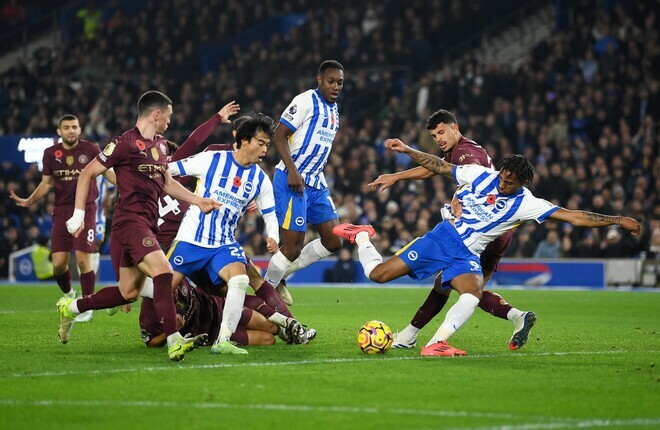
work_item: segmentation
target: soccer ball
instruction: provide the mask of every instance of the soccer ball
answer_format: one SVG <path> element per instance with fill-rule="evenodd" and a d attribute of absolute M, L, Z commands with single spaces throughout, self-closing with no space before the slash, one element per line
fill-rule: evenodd
<path fill-rule="evenodd" d="M 357 341 L 359 347 L 365 354 L 381 354 L 386 352 L 391 347 L 393 340 L 393 334 L 389 327 L 383 322 L 377 320 L 373 320 L 366 323 L 359 329 Z"/>

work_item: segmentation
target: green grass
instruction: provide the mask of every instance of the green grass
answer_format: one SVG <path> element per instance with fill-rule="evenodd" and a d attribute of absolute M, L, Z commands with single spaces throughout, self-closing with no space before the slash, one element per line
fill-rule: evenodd
<path fill-rule="evenodd" d="M 292 310 L 301 321 L 319 330 L 318 338 L 308 345 L 252 347 L 248 356 L 213 356 L 207 347 L 188 355 L 183 363 L 169 362 L 165 349 L 147 349 L 140 340 L 137 305 L 130 314 L 119 313 L 112 318 L 98 311 L 91 323 L 74 325 L 70 343 L 64 346 L 57 341 L 57 315 L 54 305 L 60 291 L 54 286 L 6 286 L 1 288 L 0 321 L 2 345 L 0 356 L 0 428 L 21 429 L 173 428 L 200 429 L 393 429 L 482 428 L 495 429 L 660 428 L 660 374 L 658 370 L 660 315 L 660 294 L 643 293 L 548 291 L 504 291 L 500 293 L 520 309 L 533 309 L 540 317 L 527 345 L 519 351 L 509 351 L 507 345 L 513 325 L 477 310 L 469 322 L 451 339 L 451 344 L 468 352 L 468 357 L 444 358 L 422 358 L 416 350 L 392 350 L 383 356 L 367 356 L 358 351 L 355 338 L 360 325 L 370 319 L 382 319 L 394 330 L 403 328 L 428 292 L 424 289 L 378 288 L 291 288 L 296 302 Z M 444 312 L 421 333 L 420 341 L 425 344 L 440 324 Z"/>

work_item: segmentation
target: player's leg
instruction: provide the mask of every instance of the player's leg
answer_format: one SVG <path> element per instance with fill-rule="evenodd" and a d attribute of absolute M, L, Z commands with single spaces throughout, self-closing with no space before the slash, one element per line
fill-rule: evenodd
<path fill-rule="evenodd" d="M 312 340 L 316 337 L 316 330 L 312 328 L 308 328 L 300 323 L 292 316 L 287 316 L 280 313 L 275 310 L 259 297 L 250 295 L 246 295 L 244 304 L 245 308 L 253 309 L 270 321 L 275 324 L 281 329 L 278 333 L 281 339 L 290 344 L 305 344 Z"/>
<path fill-rule="evenodd" d="M 248 260 L 247 274 L 249 278 L 249 284 L 255 292 L 256 296 L 260 298 L 276 311 L 288 317 L 293 317 L 287 306 L 280 295 L 272 285 L 262 277 L 259 268 L 253 263 L 251 259 Z"/>
<path fill-rule="evenodd" d="M 63 252 L 52 252 L 51 256 L 53 264 L 53 268 L 54 278 L 65 297 L 74 299 L 76 294 L 72 287 L 71 277 L 71 273 L 68 266 L 70 251 L 65 251 Z"/>
<path fill-rule="evenodd" d="M 273 181 L 273 188 L 276 199 L 276 213 L 280 229 L 281 246 L 279 251 L 272 256 L 264 277 L 270 284 L 280 288 L 283 299 L 288 306 L 293 301 L 287 291 L 283 290 L 279 285 L 288 269 L 299 256 L 303 247 L 307 223 L 307 197 L 310 189 L 306 188 L 302 196 L 292 191 L 287 182 L 287 175 L 276 169 Z"/>
<path fill-rule="evenodd" d="M 465 352 L 449 346 L 446 342 L 472 315 L 479 302 L 483 288 L 483 277 L 477 263 L 476 270 L 468 265 L 477 261 L 475 256 L 474 261 L 466 260 L 462 263 L 456 263 L 449 269 L 453 271 L 448 277 L 446 272 L 445 277 L 450 278 L 450 282 L 445 282 L 445 285 L 450 284 L 460 295 L 458 300 L 448 311 L 443 322 L 438 329 L 432 338 L 422 350 L 421 354 L 425 356 L 445 356 L 466 355 Z M 454 276 L 455 272 L 461 274 Z"/>
<path fill-rule="evenodd" d="M 439 273 L 435 278 L 433 287 L 425 300 L 413 317 L 408 325 L 401 331 L 394 334 L 392 348 L 411 348 L 416 346 L 417 337 L 422 328 L 426 326 L 435 316 L 439 314 L 447 302 L 452 289 L 442 289 L 442 273 Z"/>
<path fill-rule="evenodd" d="M 208 267 L 210 272 L 217 270 L 217 277 L 226 281 L 227 285 L 227 293 L 224 305 L 218 338 L 213 345 L 211 352 L 218 353 L 247 354 L 247 351 L 241 349 L 231 344 L 230 339 L 238 326 L 242 311 L 249 282 L 246 270 L 247 261 L 241 248 L 237 245 L 220 247 L 216 252 L 216 256 L 213 258 Z"/>

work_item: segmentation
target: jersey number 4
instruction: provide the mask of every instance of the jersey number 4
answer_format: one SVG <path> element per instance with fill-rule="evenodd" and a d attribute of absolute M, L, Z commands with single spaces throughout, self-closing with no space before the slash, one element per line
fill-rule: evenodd
<path fill-rule="evenodd" d="M 158 199 L 159 211 L 159 215 L 160 217 L 158 221 L 158 227 L 164 222 L 163 217 L 171 212 L 175 215 L 178 215 L 181 211 L 179 207 L 179 202 L 175 199 L 168 195 L 166 195 L 163 197 Z"/>

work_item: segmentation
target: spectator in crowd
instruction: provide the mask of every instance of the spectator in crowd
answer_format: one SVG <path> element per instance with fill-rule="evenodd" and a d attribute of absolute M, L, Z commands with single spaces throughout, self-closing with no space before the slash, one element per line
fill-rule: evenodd
<path fill-rule="evenodd" d="M 533 258 L 559 258 L 561 250 L 561 244 L 559 238 L 558 232 L 555 230 L 549 230 L 545 239 L 540 242 L 536 248 L 534 253 Z"/>

